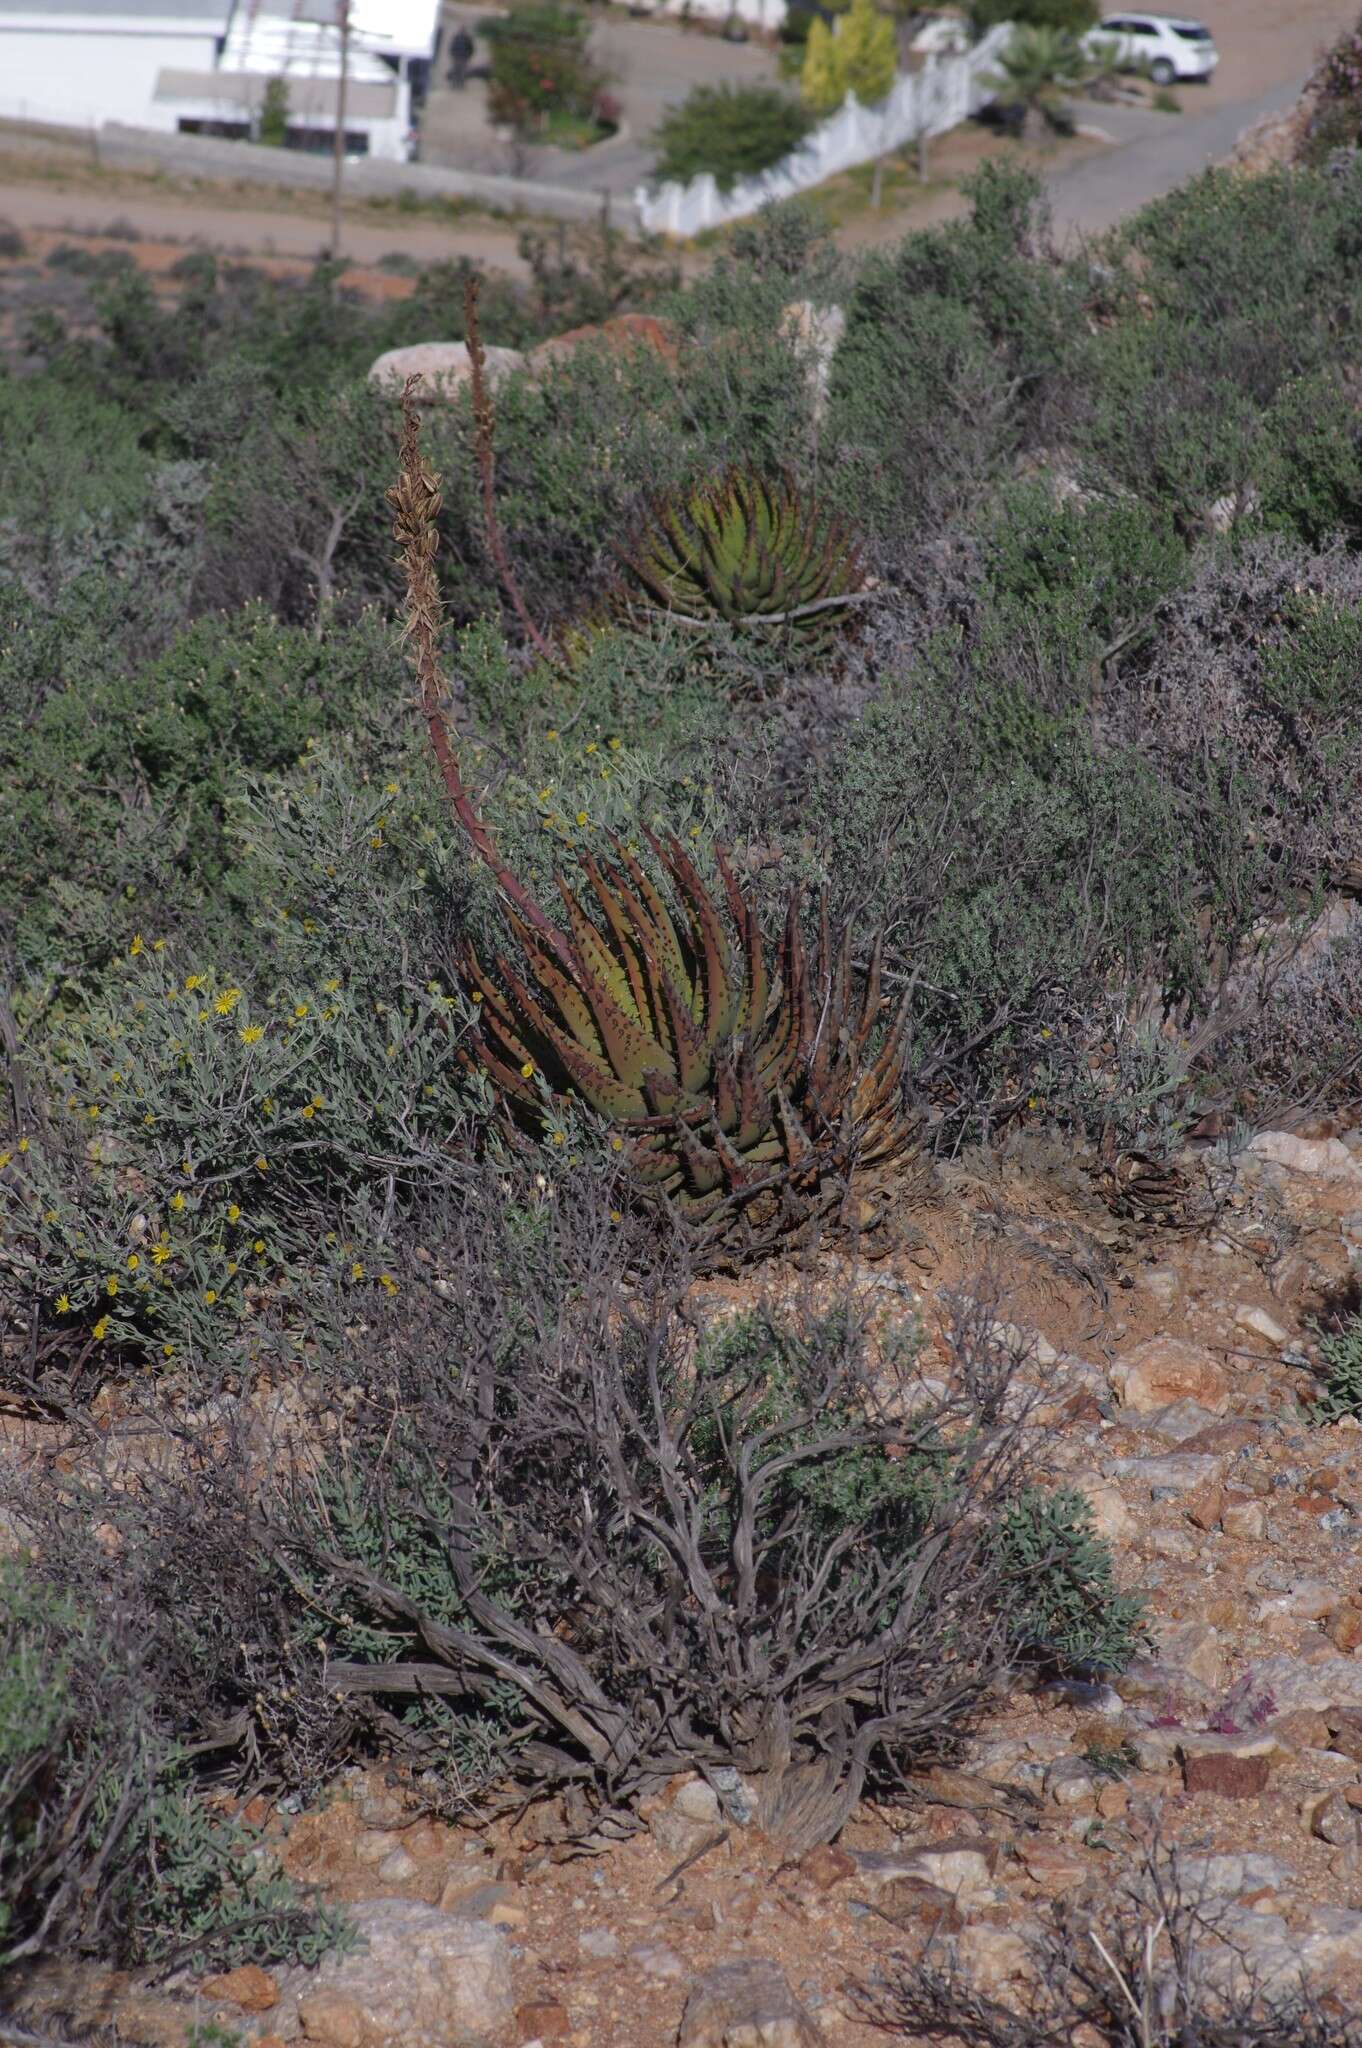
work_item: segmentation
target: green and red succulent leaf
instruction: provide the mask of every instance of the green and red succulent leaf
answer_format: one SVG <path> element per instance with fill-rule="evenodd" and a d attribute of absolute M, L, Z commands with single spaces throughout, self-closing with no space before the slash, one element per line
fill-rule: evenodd
<path fill-rule="evenodd" d="M 558 881 L 568 923 L 555 945 L 511 912 L 522 957 L 518 966 L 498 955 L 491 978 L 468 948 L 461 971 L 480 992 L 475 1058 L 494 1083 L 513 1122 L 522 1129 L 542 1126 L 547 1106 L 579 1102 L 610 1123 L 635 1185 L 690 1229 L 701 1257 L 722 1263 L 781 1242 L 845 1195 L 860 1160 L 891 1161 L 910 1146 L 917 1127 L 905 1104 L 906 1036 L 903 1017 L 884 1019 L 876 949 L 862 989 L 854 991 L 849 937 L 834 938 L 822 904 L 812 954 L 806 949 L 797 900 L 791 899 L 773 973 L 754 912 L 721 852 L 722 899 L 711 889 L 691 855 L 675 841 L 649 840 L 671 904 L 634 855 L 615 845 L 618 863 L 585 858 L 581 894 Z"/>
<path fill-rule="evenodd" d="M 642 531 L 620 557 L 631 589 L 627 602 L 701 624 L 720 620 L 736 625 L 782 626 L 806 639 L 825 637 L 846 614 L 846 608 L 865 585 L 865 573 L 849 529 L 802 496 L 788 479 L 774 481 L 735 467 L 721 477 L 694 490 L 654 502 Z"/>

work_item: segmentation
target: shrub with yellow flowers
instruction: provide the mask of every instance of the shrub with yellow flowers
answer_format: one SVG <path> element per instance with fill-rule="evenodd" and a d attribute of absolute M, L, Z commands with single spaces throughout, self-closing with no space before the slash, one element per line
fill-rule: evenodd
<path fill-rule="evenodd" d="M 53 1115 L 10 1145 L 0 1180 L 1 1257 L 43 1318 L 78 1340 L 161 1358 L 250 1356 L 250 1328 L 266 1308 L 299 1308 L 313 1282 L 360 1285 L 380 1299 L 394 1290 L 383 1249 L 400 1195 L 453 1174 L 449 1135 L 468 1125 L 476 1107 L 457 1055 L 466 1021 L 462 1001 L 439 983 L 392 985 L 378 1001 L 366 979 L 328 972 L 323 948 L 315 978 L 262 987 L 137 942 L 88 1008 L 55 1041 Z"/>

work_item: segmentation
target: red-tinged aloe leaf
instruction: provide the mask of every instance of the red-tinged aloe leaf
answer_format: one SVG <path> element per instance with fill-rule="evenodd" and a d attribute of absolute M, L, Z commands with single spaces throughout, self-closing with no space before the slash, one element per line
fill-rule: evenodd
<path fill-rule="evenodd" d="M 692 1006 L 706 1041 L 712 1046 L 726 1033 L 725 1022 L 730 1006 L 731 956 L 712 897 L 694 865 L 680 844 L 672 837 L 665 853 L 659 848 L 659 857 L 666 861 L 690 920 L 693 946 L 697 962 L 696 998 Z"/>
<path fill-rule="evenodd" d="M 482 1000 L 477 1004 L 479 1037 L 484 1041 L 497 1040 L 518 1067 L 533 1057 L 520 1034 L 519 1027 L 495 978 L 484 971 L 470 948 L 465 949 L 463 972 L 471 987 L 477 991 Z M 499 974 L 501 965 L 498 957 L 497 970 Z"/>
<path fill-rule="evenodd" d="M 782 1088 L 776 1092 L 776 1111 L 784 1143 L 785 1156 L 790 1166 L 799 1167 L 813 1164 L 816 1157 L 815 1146 L 809 1134 L 785 1092 Z"/>
<path fill-rule="evenodd" d="M 639 1091 L 620 1079 L 603 1060 L 592 1058 L 563 1033 L 554 1047 L 576 1089 L 596 1112 L 616 1122 L 625 1122 L 644 1107 Z"/>
<path fill-rule="evenodd" d="M 758 1078 L 754 1057 L 750 1046 L 744 1046 L 740 1056 L 738 1073 L 740 1105 L 740 1116 L 735 1138 L 736 1144 L 744 1151 L 750 1150 L 773 1125 L 773 1112 L 770 1098 Z"/>
<path fill-rule="evenodd" d="M 736 1191 L 749 1187 L 762 1176 L 761 1169 L 765 1164 L 756 1151 L 741 1154 L 717 1124 L 712 1123 L 705 1131 L 711 1148 L 721 1164 L 726 1185 Z"/>
<path fill-rule="evenodd" d="M 545 1070 L 545 1078 L 554 1086 L 551 1064 L 557 1060 L 577 1090 L 598 1112 L 618 1121 L 642 1112 L 645 1104 L 639 1088 L 620 1075 L 604 1057 L 579 1043 L 552 1018 L 506 960 L 498 956 L 496 969 L 513 1005 L 530 1025 L 525 1061 Z M 535 1043 L 541 1049 L 535 1058 Z"/>
<path fill-rule="evenodd" d="M 673 921 L 653 884 L 636 858 L 616 842 L 617 851 L 634 890 L 652 925 L 648 941 L 660 964 L 689 1004 L 691 997 L 691 976 L 682 952 Z"/>
<path fill-rule="evenodd" d="M 609 871 L 607 882 L 616 895 L 628 920 L 633 942 L 633 954 L 641 973 L 645 1026 L 661 1046 L 669 1041 L 670 1033 L 663 987 L 666 960 L 677 954 L 675 932 L 669 922 L 664 931 L 629 886 L 629 875 L 622 869 Z M 621 853 L 621 861 L 629 861 L 631 857 Z"/>
<path fill-rule="evenodd" d="M 644 1074 L 654 1067 L 664 1068 L 671 1062 L 668 1048 L 669 1030 L 653 1026 L 653 1008 L 646 996 L 642 1006 L 643 1024 L 634 1021 L 632 987 L 629 970 L 616 957 L 563 888 L 581 952 L 588 956 L 588 963 L 581 977 L 581 991 L 589 1005 L 607 1057 L 630 1086 L 641 1087 Z"/>
<path fill-rule="evenodd" d="M 669 975 L 662 971 L 661 991 L 671 1038 L 673 1060 L 683 1092 L 692 1097 L 700 1097 L 708 1086 L 711 1068 L 711 1053 L 691 1010 Z"/>
<path fill-rule="evenodd" d="M 906 997 L 887 1033 L 885 1041 L 872 1067 L 862 1075 L 857 1086 L 855 1099 L 857 1115 L 868 1115 L 893 1107 L 895 1114 L 900 1114 L 905 1074 L 905 1048 L 908 1035 L 909 1007 Z"/>
<path fill-rule="evenodd" d="M 666 1063 L 666 1049 L 634 1021 L 616 996 L 620 989 L 629 994 L 626 974 L 560 879 L 559 886 L 567 906 L 575 941 L 584 962 L 579 991 L 589 1006 L 604 1057 L 614 1074 L 633 1091 L 641 1090 L 645 1074 L 652 1068 Z"/>
<path fill-rule="evenodd" d="M 741 1099 L 738 1081 L 731 1059 L 727 1052 L 721 1052 L 715 1058 L 713 1068 L 713 1081 L 714 1115 L 719 1128 L 731 1135 L 737 1131 L 741 1120 Z"/>
<path fill-rule="evenodd" d="M 589 1053 L 600 1055 L 602 1045 L 589 1008 L 579 987 L 536 942 L 533 933 L 513 916 L 507 918 L 538 983 L 552 997 L 572 1034 Z"/>
<path fill-rule="evenodd" d="M 638 936 L 630 921 L 626 907 L 609 883 L 593 856 L 587 853 L 582 856 L 583 869 L 615 942 L 615 950 L 628 985 L 628 1005 L 634 1022 L 645 1028 L 650 1024 L 645 981 L 638 953 Z"/>
<path fill-rule="evenodd" d="M 881 995 L 883 933 L 882 929 L 876 934 L 864 985 L 862 1007 L 855 1040 L 858 1050 L 863 1049 L 869 1040 L 870 1034 L 879 1014 Z"/>
<path fill-rule="evenodd" d="M 677 1141 L 678 1149 L 685 1165 L 686 1177 L 693 1194 L 703 1196 L 723 1188 L 726 1183 L 724 1164 L 721 1158 L 712 1148 L 705 1146 L 693 1132 L 681 1125 L 678 1130 Z"/>
<path fill-rule="evenodd" d="M 811 1027 L 811 1013 L 802 935 L 800 930 L 797 899 L 792 893 L 778 957 L 781 999 L 771 1036 L 757 1048 L 758 1072 L 765 1086 L 790 1084 L 805 1063 Z"/>
<path fill-rule="evenodd" d="M 782 942 L 781 972 L 786 1005 L 792 1017 L 797 1044 L 802 1057 L 811 1041 L 815 1020 L 797 896 L 792 892 L 788 908 L 785 932 Z"/>
<path fill-rule="evenodd" d="M 465 1048 L 460 1048 L 458 1056 L 461 1063 L 468 1071 L 489 1077 L 504 1097 L 527 1104 L 535 1103 L 538 1099 L 534 1090 L 522 1077 L 517 1068 L 498 1056 L 485 1041 L 475 1054 Z"/>
<path fill-rule="evenodd" d="M 661 1121 L 675 1118 L 681 1106 L 681 1091 L 675 1074 L 653 1069 L 645 1076 L 642 1091 L 646 1105 L 653 1118 Z"/>
<path fill-rule="evenodd" d="M 566 910 L 573 943 L 581 966 L 583 987 L 588 976 L 595 976 L 617 1001 L 628 1001 L 628 981 L 621 964 L 614 957 L 603 935 L 587 916 L 563 877 L 556 873 L 554 880 Z"/>
<path fill-rule="evenodd" d="M 744 969 L 743 986 L 735 1007 L 732 1029 L 741 1031 L 750 1038 L 760 1034 L 765 1023 L 770 993 L 765 954 L 755 912 L 743 895 L 731 869 L 725 848 L 716 848 L 716 859 L 725 888 L 730 913 L 742 949 Z"/>
<path fill-rule="evenodd" d="M 659 957 L 665 947 L 676 943 L 674 925 L 668 910 L 653 891 L 651 909 L 636 890 L 646 879 L 632 855 L 626 851 L 613 833 L 606 834 L 620 863 L 618 867 L 602 868 L 603 876 L 607 887 L 616 899 L 627 923 L 636 957 Z"/>

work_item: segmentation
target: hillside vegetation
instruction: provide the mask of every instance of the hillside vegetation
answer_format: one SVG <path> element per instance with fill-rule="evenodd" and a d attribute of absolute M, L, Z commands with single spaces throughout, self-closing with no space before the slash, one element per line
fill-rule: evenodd
<path fill-rule="evenodd" d="M 1201 179 L 1080 256 L 1059 260 L 1026 177 L 988 168 L 965 219 L 851 263 L 791 210 L 744 228 L 694 283 L 576 270 L 539 298 L 484 293 L 483 339 L 516 347 L 627 304 L 658 316 L 667 349 L 577 346 L 546 373 L 422 409 L 394 521 L 401 407 L 364 374 L 384 348 L 465 329 L 464 277 L 431 274 L 396 312 L 349 304 L 324 270 L 303 290 L 189 261 L 172 304 L 125 267 L 91 279 L 93 324 L 33 323 L 0 386 L 0 939 L 7 1090 L 0 1112 L 2 1387 L 15 1413 L 63 1422 L 63 1456 L 0 1462 L 0 1965 L 78 1951 L 159 1968 L 316 1954 L 347 1939 L 344 1918 L 275 1874 L 228 1795 L 258 1787 L 307 1801 L 353 1759 L 398 1759 L 443 1811 L 552 1792 L 577 1840 L 600 1842 L 676 1771 L 733 1767 L 788 1789 L 766 1821 L 798 1854 L 951 1747 L 1006 1672 L 1120 1667 L 1142 1641 L 1142 1609 L 1076 1495 L 1048 1491 L 1010 1387 L 1022 1361 L 976 1304 L 956 1303 L 925 1379 L 926 1330 L 855 1279 L 898 1246 L 939 1165 L 1057 1139 L 1120 1215 L 1196 1203 L 1176 1163 L 1189 1133 L 1232 1151 L 1289 1105 L 1354 1120 L 1362 1094 L 1362 935 L 1302 944 L 1362 882 L 1362 162 Z M 783 1257 L 851 1247 L 845 1290 L 804 1301 Z M 785 308 L 842 306 L 846 329 L 821 378 Z M 740 1293 L 716 1319 L 696 1287 L 710 1274 Z"/>

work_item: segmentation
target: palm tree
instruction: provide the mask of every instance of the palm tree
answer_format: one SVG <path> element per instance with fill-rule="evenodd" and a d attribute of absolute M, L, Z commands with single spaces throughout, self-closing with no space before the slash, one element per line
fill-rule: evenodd
<path fill-rule="evenodd" d="M 1068 97 L 1086 83 L 1091 67 L 1076 39 L 1066 31 L 1045 27 L 1017 26 L 999 60 L 1001 69 L 987 81 L 995 93 L 999 108 L 1019 110 L 1019 132 L 1024 132 L 1037 112 L 1055 133 L 1072 134 L 1074 123 Z"/>

